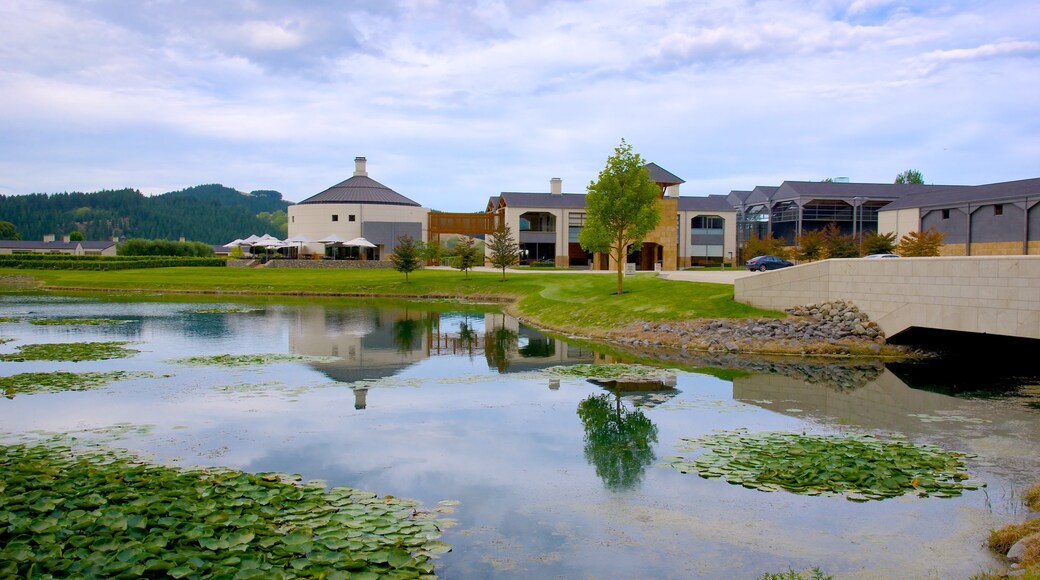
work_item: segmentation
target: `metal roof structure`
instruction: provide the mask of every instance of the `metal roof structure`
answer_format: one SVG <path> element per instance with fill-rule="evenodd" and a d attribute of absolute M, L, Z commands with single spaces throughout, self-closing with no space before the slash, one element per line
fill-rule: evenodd
<path fill-rule="evenodd" d="M 726 212 L 731 212 L 735 211 L 726 196 L 718 195 L 710 195 L 706 197 L 684 197 L 680 196 L 678 199 L 678 209 L 681 211 L 703 211 Z"/>
<path fill-rule="evenodd" d="M 937 188 L 909 194 L 885 206 L 883 211 L 916 208 L 928 208 L 949 207 L 969 204 L 1008 201 L 1027 197 L 1040 198 L 1040 177 L 1021 180 L 973 186 L 932 186 Z"/>
<path fill-rule="evenodd" d="M 393 205 L 421 207 L 420 204 L 398 193 L 386 186 L 366 176 L 356 175 L 348 179 L 300 202 L 302 204 L 341 203 Z"/>

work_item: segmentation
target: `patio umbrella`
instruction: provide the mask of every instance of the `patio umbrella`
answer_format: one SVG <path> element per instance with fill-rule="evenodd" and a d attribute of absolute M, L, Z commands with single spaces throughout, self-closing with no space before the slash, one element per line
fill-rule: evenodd
<path fill-rule="evenodd" d="M 298 254 L 302 252 L 302 245 L 308 243 L 312 242 L 312 240 L 305 236 L 301 234 L 297 234 L 297 235 L 289 237 L 284 240 L 284 243 L 288 245 L 297 245 Z"/>
<path fill-rule="evenodd" d="M 344 243 L 345 246 L 355 246 L 360 247 L 373 248 L 378 247 L 370 242 L 363 237 L 359 237 L 350 240 Z"/>
<path fill-rule="evenodd" d="M 222 247 L 229 248 L 239 247 L 243 244 L 243 240 L 240 238 L 238 238 L 229 243 L 222 246 Z"/>
<path fill-rule="evenodd" d="M 316 241 L 323 244 L 327 247 L 331 246 L 334 247 L 341 246 L 345 244 L 345 240 L 335 234 L 331 234 Z M 335 259 L 335 254 L 333 254 L 333 258 Z"/>

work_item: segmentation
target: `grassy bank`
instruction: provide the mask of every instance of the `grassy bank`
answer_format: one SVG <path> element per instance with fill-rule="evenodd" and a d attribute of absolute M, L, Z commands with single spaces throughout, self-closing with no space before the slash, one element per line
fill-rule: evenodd
<path fill-rule="evenodd" d="M 407 283 L 402 274 L 392 270 L 306 270 L 185 267 L 102 272 L 72 271 L 0 270 L 0 277 L 30 276 L 44 288 L 62 289 L 258 295 L 324 295 L 420 298 L 444 298 L 503 302 L 510 313 L 543 328 L 600 338 L 612 329 L 637 321 L 687 320 L 693 318 L 737 318 L 757 316 L 783 316 L 777 312 L 761 310 L 734 302 L 732 285 L 668 281 L 649 273 L 626 278 L 624 296 L 614 295 L 616 280 L 613 276 L 548 273 L 515 274 L 502 283 L 500 273 L 471 272 L 468 279 L 458 271 L 422 270 L 412 273 Z"/>

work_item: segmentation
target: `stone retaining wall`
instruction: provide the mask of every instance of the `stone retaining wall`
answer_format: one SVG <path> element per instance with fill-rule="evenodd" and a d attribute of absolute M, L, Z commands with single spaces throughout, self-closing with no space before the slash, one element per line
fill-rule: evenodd
<path fill-rule="evenodd" d="M 321 269 L 386 269 L 393 268 L 392 261 L 371 260 L 271 260 L 263 267 L 274 268 Z"/>

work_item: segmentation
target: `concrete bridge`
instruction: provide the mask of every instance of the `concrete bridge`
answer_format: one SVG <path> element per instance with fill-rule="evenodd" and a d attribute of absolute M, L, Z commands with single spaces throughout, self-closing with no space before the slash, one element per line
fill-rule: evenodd
<path fill-rule="evenodd" d="M 988 256 L 878 259 L 831 259 L 738 278 L 734 281 L 736 301 L 759 307 L 780 310 L 793 306 L 842 299 L 850 300 L 877 322 L 887 336 L 891 337 L 912 327 L 991 334 L 1040 340 L 1040 256 L 1021 256 Z"/>

